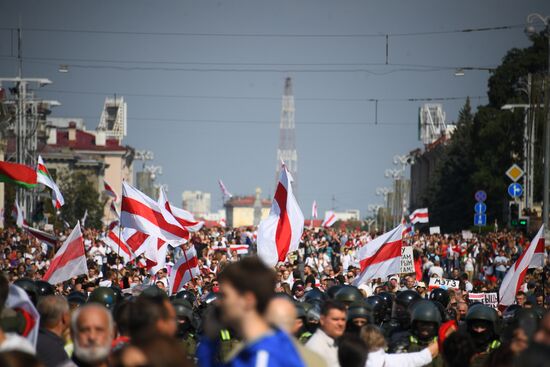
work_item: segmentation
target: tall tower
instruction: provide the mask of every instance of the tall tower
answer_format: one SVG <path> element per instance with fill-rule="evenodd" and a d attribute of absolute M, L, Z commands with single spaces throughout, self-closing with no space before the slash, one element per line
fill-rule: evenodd
<path fill-rule="evenodd" d="M 280 124 L 280 136 L 277 154 L 276 183 L 278 182 L 280 174 L 281 164 L 281 160 L 285 163 L 294 180 L 293 185 L 294 192 L 297 192 L 297 156 L 295 140 L 295 114 L 294 99 L 292 89 L 292 81 L 289 76 L 285 81 L 284 94 L 282 100 L 282 108 Z"/>

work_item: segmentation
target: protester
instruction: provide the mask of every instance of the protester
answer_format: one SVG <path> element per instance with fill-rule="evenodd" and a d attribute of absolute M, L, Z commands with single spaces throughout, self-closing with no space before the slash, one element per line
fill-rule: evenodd
<path fill-rule="evenodd" d="M 46 367 L 56 367 L 69 360 L 69 358 L 65 350 L 65 342 L 64 338 L 65 332 L 70 326 L 70 318 L 69 305 L 64 296 L 47 296 L 40 299 L 36 308 L 40 314 L 40 327 L 37 344 L 37 355 Z"/>

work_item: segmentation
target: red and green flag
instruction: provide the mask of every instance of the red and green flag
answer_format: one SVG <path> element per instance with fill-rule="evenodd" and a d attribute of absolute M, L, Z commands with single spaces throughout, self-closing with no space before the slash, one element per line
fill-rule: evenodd
<path fill-rule="evenodd" d="M 36 171 L 32 168 L 26 165 L 1 161 L 0 164 L 0 182 L 12 183 L 25 188 L 32 188 L 36 186 L 37 182 L 37 175 Z"/>

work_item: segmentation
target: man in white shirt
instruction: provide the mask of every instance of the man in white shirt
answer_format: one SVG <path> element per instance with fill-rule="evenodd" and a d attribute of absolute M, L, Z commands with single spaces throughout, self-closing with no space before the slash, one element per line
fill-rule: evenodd
<path fill-rule="evenodd" d="M 443 269 L 440 265 L 440 261 L 438 260 L 437 259 L 434 263 L 434 267 L 433 265 L 429 270 L 428 275 L 429 273 L 429 277 L 433 277 L 434 275 L 440 278 L 443 278 Z"/>
<path fill-rule="evenodd" d="M 505 252 L 501 250 L 499 253 L 499 256 L 495 257 L 494 262 L 496 277 L 501 280 L 503 279 L 507 270 L 507 268 L 509 261 L 508 257 L 505 256 Z"/>
<path fill-rule="evenodd" d="M 338 358 L 338 352 L 337 339 L 341 337 L 345 331 L 346 321 L 346 314 L 347 316 L 345 305 L 337 301 L 329 300 L 322 306 L 320 321 L 320 326 L 306 344 L 306 347 L 323 356 L 328 366 L 340 366 Z"/>

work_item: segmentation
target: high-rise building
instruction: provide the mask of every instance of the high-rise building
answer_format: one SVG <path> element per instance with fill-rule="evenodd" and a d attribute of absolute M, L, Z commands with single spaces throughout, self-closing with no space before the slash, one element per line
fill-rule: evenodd
<path fill-rule="evenodd" d="M 211 193 L 204 192 L 200 191 L 184 191 L 182 195 L 183 203 L 182 205 L 184 209 L 192 213 L 197 217 L 202 217 L 210 213 L 211 205 Z"/>
<path fill-rule="evenodd" d="M 294 180 L 293 187 L 295 194 L 297 191 L 297 155 L 295 139 L 295 110 L 293 93 L 292 88 L 292 80 L 288 77 L 285 81 L 284 94 L 282 98 L 282 107 L 280 125 L 280 135 L 277 153 L 276 183 L 275 187 L 276 187 L 280 176 L 281 162 L 284 162 L 287 168 L 291 174 Z"/>

